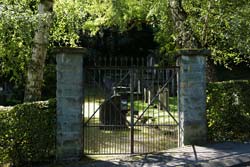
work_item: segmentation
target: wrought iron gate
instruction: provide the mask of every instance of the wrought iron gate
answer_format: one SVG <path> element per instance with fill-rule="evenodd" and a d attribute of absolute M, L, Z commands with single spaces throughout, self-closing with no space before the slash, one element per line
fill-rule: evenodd
<path fill-rule="evenodd" d="M 83 113 L 84 121 L 84 154 L 116 154 L 139 153 L 144 153 L 164 150 L 178 146 L 178 137 L 179 127 L 176 91 L 176 75 L 179 68 L 135 67 L 106 67 L 96 66 L 85 68 L 85 85 Z"/>

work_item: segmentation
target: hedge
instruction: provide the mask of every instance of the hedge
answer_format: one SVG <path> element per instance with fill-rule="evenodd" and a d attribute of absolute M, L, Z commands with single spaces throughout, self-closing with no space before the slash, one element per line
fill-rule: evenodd
<path fill-rule="evenodd" d="M 0 164 L 11 162 L 15 166 L 32 166 L 32 164 L 37 163 L 43 161 L 49 161 L 54 159 L 55 153 L 55 138 L 56 104 L 55 99 L 44 102 L 28 103 L 17 105 L 9 111 L 0 111 Z"/>
<path fill-rule="evenodd" d="M 208 130 L 208 140 L 215 142 L 232 141 L 249 142 L 250 138 L 250 81 L 226 81 L 228 82 L 209 83 L 207 89 L 207 108 Z"/>

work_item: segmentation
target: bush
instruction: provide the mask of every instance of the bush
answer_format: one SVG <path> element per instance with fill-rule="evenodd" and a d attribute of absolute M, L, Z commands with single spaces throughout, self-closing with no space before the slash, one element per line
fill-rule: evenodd
<path fill-rule="evenodd" d="M 210 141 L 220 142 L 223 141 L 249 141 L 250 137 L 250 81 L 226 81 L 228 82 L 210 83 L 208 84 L 207 93 L 207 108 L 208 130 L 208 137 Z"/>
<path fill-rule="evenodd" d="M 49 161 L 53 159 L 55 155 L 55 133 L 56 111 L 56 104 L 55 100 L 50 100 L 45 102 L 28 103 L 17 105 L 9 111 L 0 112 L 0 163 L 12 162 L 16 166 L 30 166 L 34 163 L 45 161 Z"/>

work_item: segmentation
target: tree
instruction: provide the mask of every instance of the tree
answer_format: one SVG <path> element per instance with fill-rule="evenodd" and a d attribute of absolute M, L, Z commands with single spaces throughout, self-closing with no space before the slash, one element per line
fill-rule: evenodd
<path fill-rule="evenodd" d="M 177 47 L 181 49 L 186 48 L 199 48 L 201 47 L 199 42 L 196 37 L 195 37 L 192 29 L 187 21 L 188 14 L 186 12 L 183 8 L 182 5 L 182 0 L 169 0 L 169 5 L 174 26 L 177 33 L 177 40 L 176 38 Z"/>
<path fill-rule="evenodd" d="M 250 42 L 249 41 L 250 34 L 247 30 L 250 26 L 249 16 L 250 12 L 250 2 L 246 0 L 232 1 L 234 0 L 178 0 L 140 0 L 142 1 L 132 0 L 110 1 L 93 1 L 90 7 L 95 12 L 90 14 L 99 13 L 95 15 L 96 17 L 88 22 L 90 26 L 83 27 L 90 30 L 96 28 L 94 32 L 98 32 L 102 26 L 118 26 L 121 30 L 125 31 L 129 29 L 133 26 L 139 27 L 142 22 L 152 25 L 155 31 L 155 38 L 161 46 L 161 50 L 170 55 L 172 51 L 182 47 L 189 48 L 206 48 L 212 51 L 211 59 L 216 63 L 222 64 L 228 67 L 232 64 L 236 64 L 242 62 L 249 62 L 250 52 L 249 48 Z M 101 9 L 94 6 L 104 6 Z M 110 5 L 105 6 L 105 3 Z M 105 11 L 104 13 L 100 11 Z"/>
<path fill-rule="evenodd" d="M 31 61 L 30 61 L 27 74 L 27 81 L 25 89 L 25 93 L 24 100 L 27 101 L 36 101 L 40 99 L 41 95 L 41 90 L 43 82 L 43 74 L 44 70 L 45 60 L 47 53 L 47 48 L 49 44 L 49 28 L 51 24 L 52 20 L 52 16 L 51 15 L 53 7 L 53 0 L 41 0 L 41 1 L 38 6 L 38 16 L 39 14 L 38 21 L 38 27 L 36 32 L 35 33 L 34 42 Z"/>
<path fill-rule="evenodd" d="M 234 0 L 204 0 L 200 1 L 189 0 L 183 1 L 183 5 L 188 13 L 189 15 L 189 22 L 201 42 L 203 47 L 209 48 L 212 52 L 212 58 L 215 63 L 219 63 L 224 65 L 228 67 L 231 64 L 236 64 L 242 62 L 249 63 L 249 49 L 247 49 L 250 44 L 249 41 L 249 37 L 250 33 L 246 29 L 250 27 L 249 21 L 250 7 L 250 2 L 246 0 L 232 1 Z"/>
<path fill-rule="evenodd" d="M 199 47 L 211 49 L 212 53 L 211 59 L 216 63 L 227 65 L 244 62 L 249 64 L 250 56 L 250 32 L 248 31 L 250 27 L 250 1 L 246 0 L 160 0 L 86 0 L 56 0 L 54 3 L 54 18 L 47 14 L 51 12 L 52 6 L 51 0 L 1 0 L 0 39 L 0 69 L 1 67 L 0 77 L 7 76 L 11 78 L 15 83 L 22 84 L 24 79 L 28 76 L 28 81 L 26 87 L 26 100 L 33 99 L 39 99 L 40 94 L 39 90 L 42 84 L 42 72 L 46 48 L 52 48 L 55 46 L 66 46 L 77 47 L 81 43 L 80 35 L 83 34 L 90 36 L 97 34 L 101 36 L 105 28 L 115 28 L 122 32 L 130 30 L 136 26 L 139 30 L 142 24 L 150 25 L 153 29 L 155 34 L 155 39 L 159 44 L 159 49 L 163 56 L 173 55 L 175 50 L 181 48 L 195 48 Z M 39 3 L 44 6 L 48 5 L 44 15 L 38 14 L 41 8 L 37 8 Z M 46 34 L 38 41 L 39 37 L 42 33 Z M 35 72 L 32 68 L 41 72 Z M 25 72 L 29 69 L 29 73 Z M 29 66 L 26 64 L 33 64 Z"/>

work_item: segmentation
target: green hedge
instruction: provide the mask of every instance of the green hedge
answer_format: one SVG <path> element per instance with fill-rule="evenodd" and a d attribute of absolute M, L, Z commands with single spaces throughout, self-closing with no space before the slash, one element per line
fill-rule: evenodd
<path fill-rule="evenodd" d="M 43 161 L 49 161 L 53 159 L 55 155 L 55 138 L 56 104 L 55 99 L 44 102 L 40 102 L 17 105 L 9 111 L 0 111 L 0 164 L 8 162 L 12 163 L 16 166 L 30 166 L 34 163 L 37 163 Z"/>
<path fill-rule="evenodd" d="M 208 130 L 208 137 L 210 141 L 220 142 L 225 141 L 250 141 L 250 81 L 226 81 L 228 82 L 210 83 L 208 84 L 207 93 L 207 108 Z"/>

